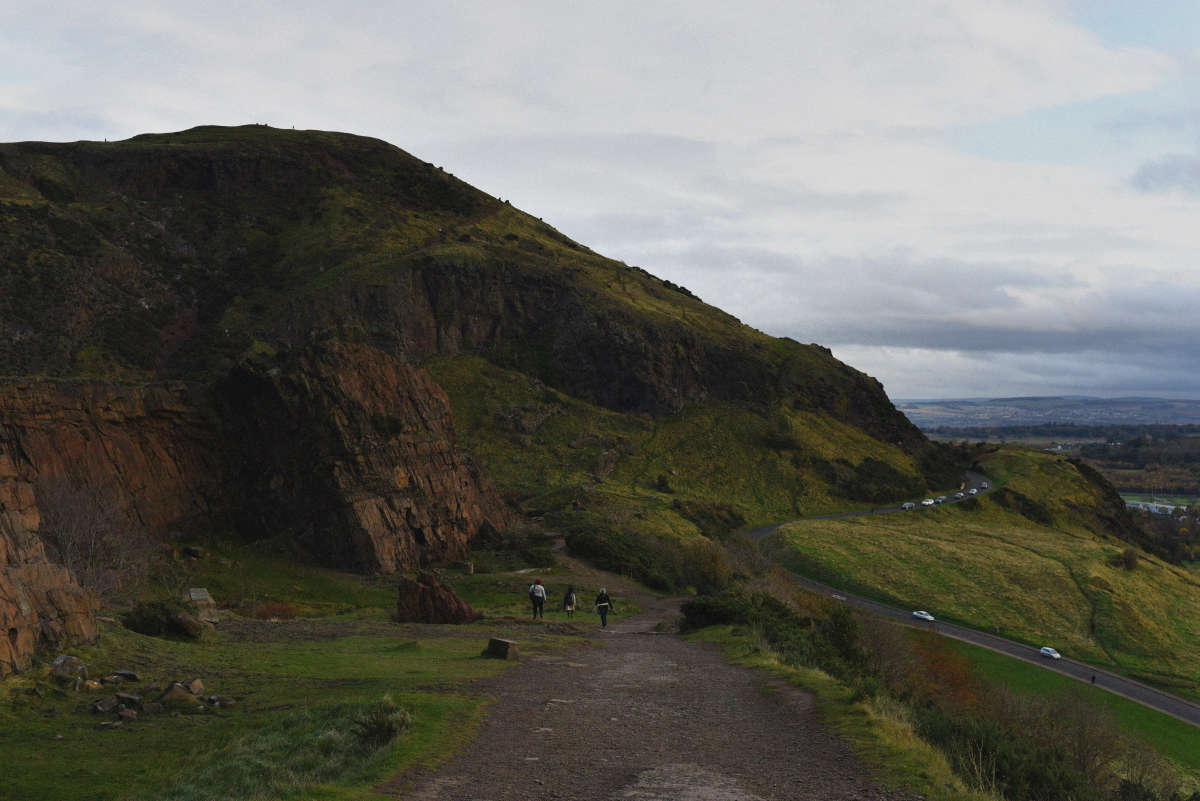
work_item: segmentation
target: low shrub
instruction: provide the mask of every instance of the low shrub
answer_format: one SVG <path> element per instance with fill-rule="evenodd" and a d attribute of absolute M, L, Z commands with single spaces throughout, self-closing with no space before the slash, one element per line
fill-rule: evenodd
<path fill-rule="evenodd" d="M 354 734 L 358 741 L 371 748 L 377 748 L 388 743 L 408 729 L 412 722 L 410 714 L 404 709 L 398 706 L 389 695 L 384 695 L 382 698 L 368 705 L 366 709 L 354 717 L 352 727 Z"/>
<path fill-rule="evenodd" d="M 251 613 L 254 618 L 262 620 L 267 620 L 271 619 L 280 620 L 290 620 L 297 616 L 297 609 L 292 605 L 280 602 L 266 602 L 257 606 Z"/>
<path fill-rule="evenodd" d="M 128 629 L 147 636 L 176 638 L 190 640 L 200 640 L 202 630 L 194 616 L 194 610 L 182 602 L 171 600 L 162 600 L 150 602 L 141 602 L 121 616 L 122 624 Z"/>

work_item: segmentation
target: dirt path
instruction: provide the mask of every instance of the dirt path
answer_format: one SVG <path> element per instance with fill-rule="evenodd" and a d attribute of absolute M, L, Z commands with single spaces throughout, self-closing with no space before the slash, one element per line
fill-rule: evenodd
<path fill-rule="evenodd" d="M 417 801 L 468 799 L 479 801 L 574 799 L 581 801 L 774 801 L 778 799 L 907 799 L 873 785 L 844 742 L 824 729 L 817 717 L 811 695 L 770 683 L 759 673 L 727 664 L 715 648 L 687 642 L 675 635 L 654 632 L 657 623 L 676 619 L 679 602 L 638 597 L 645 614 L 610 619 L 609 629 L 594 634 L 598 647 L 582 649 L 571 656 L 528 658 L 520 667 L 476 685 L 480 691 L 499 697 L 476 739 L 441 769 L 416 779 L 414 785 L 394 797 Z M 618 611 L 622 596 L 613 592 Z"/>

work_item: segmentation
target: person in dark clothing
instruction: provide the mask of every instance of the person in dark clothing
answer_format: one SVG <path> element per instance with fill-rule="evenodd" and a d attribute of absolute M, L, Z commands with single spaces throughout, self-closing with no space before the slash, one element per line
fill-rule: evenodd
<path fill-rule="evenodd" d="M 597 595 L 594 607 L 596 612 L 600 615 L 602 628 L 607 627 L 607 615 L 611 612 L 615 612 L 611 599 L 605 588 L 601 588 L 599 594 Z"/>
<path fill-rule="evenodd" d="M 563 609 L 566 613 L 568 618 L 572 618 L 578 602 L 577 597 L 572 585 L 569 585 L 563 599 Z"/>
<path fill-rule="evenodd" d="M 547 595 L 546 590 L 540 579 L 536 579 L 534 584 L 529 587 L 529 595 L 532 606 L 533 619 L 544 618 L 544 606 Z"/>

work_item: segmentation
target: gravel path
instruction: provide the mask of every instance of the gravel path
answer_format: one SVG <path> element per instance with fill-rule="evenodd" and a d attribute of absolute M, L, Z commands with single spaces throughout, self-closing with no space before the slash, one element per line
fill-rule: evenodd
<path fill-rule="evenodd" d="M 609 628 L 593 635 L 598 645 L 567 656 L 531 658 L 515 669 L 476 685 L 481 691 L 499 697 L 476 739 L 439 770 L 416 778 L 414 786 L 394 788 L 394 797 L 420 801 L 459 799 L 479 801 L 574 799 L 581 801 L 774 801 L 784 799 L 864 799 L 890 801 L 911 797 L 874 786 L 845 743 L 822 727 L 809 694 L 768 680 L 761 674 L 725 663 L 717 649 L 653 631 L 659 621 L 676 619 L 679 602 L 638 598 L 646 613 L 633 618 L 611 617 Z M 619 611 L 622 596 L 613 594 Z"/>

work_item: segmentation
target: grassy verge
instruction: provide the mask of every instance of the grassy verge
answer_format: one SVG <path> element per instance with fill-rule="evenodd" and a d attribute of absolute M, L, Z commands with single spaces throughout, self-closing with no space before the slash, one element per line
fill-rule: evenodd
<path fill-rule="evenodd" d="M 1123 732 L 1140 738 L 1169 759 L 1200 786 L 1200 728 L 1155 711 L 1135 702 L 1100 689 L 1086 685 L 1062 675 L 996 652 L 958 641 L 953 641 L 953 647 L 970 660 L 973 671 L 989 685 L 1007 687 L 1021 692 L 1039 695 L 1050 695 L 1083 691 L 1089 699 L 1106 707 L 1112 714 Z"/>
<path fill-rule="evenodd" d="M 995 801 L 992 797 L 967 788 L 953 772 L 944 754 L 917 737 L 903 709 L 881 698 L 856 700 L 854 692 L 838 680 L 815 668 L 786 665 L 745 626 L 718 625 L 702 629 L 687 636 L 691 639 L 718 644 L 732 663 L 760 670 L 810 692 L 815 696 L 823 719 L 835 732 L 847 739 L 871 770 L 874 778 L 889 789 L 903 789 L 919 793 L 930 801 Z"/>

